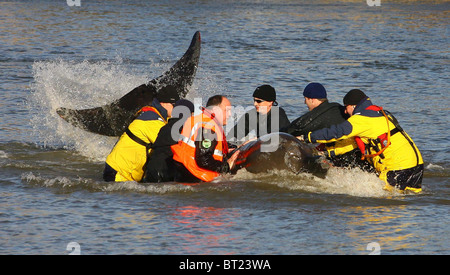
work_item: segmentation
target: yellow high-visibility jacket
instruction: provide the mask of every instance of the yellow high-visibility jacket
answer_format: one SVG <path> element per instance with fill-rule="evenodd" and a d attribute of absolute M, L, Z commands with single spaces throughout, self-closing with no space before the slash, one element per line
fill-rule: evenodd
<path fill-rule="evenodd" d="M 327 143 L 340 140 L 351 139 L 355 137 L 360 137 L 365 144 L 369 154 L 376 154 L 375 148 L 369 146 L 370 139 L 375 140 L 380 136 L 396 128 L 392 122 L 387 120 L 380 112 L 368 109 L 366 108 L 373 105 L 368 97 L 363 102 L 357 105 L 352 116 L 346 121 L 340 124 L 331 126 L 330 128 L 323 129 L 311 132 L 305 137 L 309 142 L 316 143 Z M 398 170 L 402 170 L 414 167 L 423 163 L 422 157 L 418 149 L 410 137 L 405 133 L 408 139 L 401 132 L 397 132 L 390 137 L 391 144 L 385 149 L 382 155 L 372 157 L 367 160 L 373 164 L 382 180 L 386 181 L 386 175 L 388 171 Z"/>
<path fill-rule="evenodd" d="M 141 181 L 144 175 L 144 166 L 146 163 L 148 153 L 146 147 L 136 142 L 126 133 L 124 133 L 116 144 L 112 151 L 106 159 L 106 163 L 114 169 L 117 173 L 115 180 L 116 182 L 129 181 Z M 168 117 L 167 112 L 156 99 L 154 99 L 150 108 L 148 107 L 144 108 L 138 117 L 129 125 L 128 130 L 138 138 L 146 143 L 154 143 L 160 130 L 167 122 Z"/>

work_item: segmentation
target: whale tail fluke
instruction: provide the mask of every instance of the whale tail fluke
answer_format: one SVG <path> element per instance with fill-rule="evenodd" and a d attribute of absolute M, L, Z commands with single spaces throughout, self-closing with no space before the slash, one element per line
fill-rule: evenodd
<path fill-rule="evenodd" d="M 56 111 L 58 115 L 66 121 L 74 126 L 97 134 L 109 136 L 119 136 L 123 133 L 134 118 L 134 115 L 143 107 L 150 104 L 155 96 L 163 88 L 170 85 L 176 88 L 181 98 L 185 97 L 189 91 L 190 87 L 193 83 L 197 69 L 200 55 L 201 45 L 201 41 L 200 32 L 197 31 L 194 35 L 188 49 L 185 53 L 170 69 L 160 76 L 148 82 L 137 87 L 122 97 L 109 104 L 99 107 L 89 109 L 77 110 L 66 108 L 58 108 Z"/>

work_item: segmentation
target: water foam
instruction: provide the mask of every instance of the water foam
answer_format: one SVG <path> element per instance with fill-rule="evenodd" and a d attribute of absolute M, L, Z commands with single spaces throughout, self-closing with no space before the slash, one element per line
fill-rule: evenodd
<path fill-rule="evenodd" d="M 0 159 L 4 159 L 8 158 L 8 154 L 5 152 L 0 150 Z"/>
<path fill-rule="evenodd" d="M 282 188 L 295 191 L 302 191 L 314 193 L 343 194 L 360 197 L 385 197 L 397 195 L 383 190 L 384 184 L 375 174 L 370 173 L 357 169 L 330 168 L 324 179 L 316 177 L 314 175 L 306 173 L 295 175 L 287 171 L 273 171 L 263 174 L 253 174 L 241 169 L 233 178 L 234 180 L 255 181 L 259 181 L 275 185 Z"/>
<path fill-rule="evenodd" d="M 144 184 L 136 182 L 131 181 L 129 182 L 120 182 L 112 183 L 105 185 L 102 189 L 103 191 L 108 192 L 129 191 L 141 193 L 160 194 L 172 193 L 177 192 L 191 192 L 195 190 L 192 186 L 176 183 L 170 183 L 148 184 Z"/>
<path fill-rule="evenodd" d="M 104 160 L 118 138 L 106 137 L 90 133 L 74 127 L 63 120 L 56 114 L 56 109 L 60 107 L 66 107 L 74 109 L 80 109 L 97 107 L 111 102 L 137 86 L 148 81 L 147 75 L 133 73 L 119 60 L 112 62 L 106 61 L 94 63 L 87 61 L 78 63 L 61 60 L 35 62 L 33 66 L 34 81 L 27 106 L 32 114 L 31 125 L 37 140 L 45 146 L 54 147 L 62 146 L 67 149 L 72 149 L 95 161 L 100 161 Z"/>
<path fill-rule="evenodd" d="M 40 175 L 36 175 L 32 172 L 26 172 L 21 175 L 21 180 L 29 184 L 45 187 L 61 189 L 67 192 L 78 190 L 88 190 L 96 192 L 127 192 L 153 194 L 163 194 L 181 192 L 192 192 L 196 190 L 194 186 L 176 183 L 152 184 L 144 184 L 132 181 L 126 182 L 112 182 L 108 183 L 80 177 L 75 179 L 71 179 L 67 177 L 61 176 L 47 178 Z"/>
<path fill-rule="evenodd" d="M 123 62 L 119 56 L 116 60 L 95 62 L 87 61 L 78 62 L 61 60 L 41 61 L 33 63 L 33 71 L 34 81 L 31 87 L 31 93 L 25 106 L 29 109 L 32 116 L 30 123 L 35 137 L 39 144 L 50 147 L 62 147 L 70 150 L 74 150 L 93 161 L 104 161 L 116 142 L 117 137 L 107 137 L 84 131 L 69 124 L 60 118 L 55 111 L 60 107 L 65 107 L 73 109 L 83 109 L 96 107 L 108 104 L 121 97 L 134 88 L 161 74 L 168 69 L 169 64 L 151 64 L 151 68 L 145 69 L 148 73 L 138 72 Z M 216 88 L 214 79 L 207 73 L 203 72 L 203 76 L 199 76 L 196 84 L 191 87 L 188 99 L 211 93 Z M 148 75 L 153 71 L 159 71 L 154 75 Z M 198 91 L 198 86 L 202 86 L 202 93 Z"/>

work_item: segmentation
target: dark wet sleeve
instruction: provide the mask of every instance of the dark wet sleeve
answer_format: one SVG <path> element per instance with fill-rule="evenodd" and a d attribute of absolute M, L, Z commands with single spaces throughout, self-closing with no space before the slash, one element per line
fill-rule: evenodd
<path fill-rule="evenodd" d="M 308 133 L 307 129 L 305 129 L 308 124 L 309 121 L 310 123 L 310 117 L 307 112 L 307 114 L 304 115 L 296 119 L 286 127 L 282 129 L 282 131 L 290 134 L 296 136 L 302 135 Z"/>
<path fill-rule="evenodd" d="M 307 138 L 311 143 L 319 142 L 323 143 L 328 141 L 329 142 L 335 141 L 340 139 L 353 133 L 353 125 L 348 121 L 346 121 L 342 123 L 337 125 L 332 125 L 331 127 L 318 130 L 312 132 L 308 134 Z"/>
<path fill-rule="evenodd" d="M 290 122 L 283 108 L 279 108 L 280 112 L 279 113 L 279 125 L 280 131 L 289 127 L 290 123 Z"/>
<path fill-rule="evenodd" d="M 202 168 L 220 173 L 226 173 L 230 170 L 225 156 L 223 162 L 217 160 L 213 158 L 214 151 L 217 145 L 216 134 L 207 129 L 200 128 L 197 137 L 200 137 L 195 143 L 196 148 L 195 153 L 195 157 L 197 165 Z"/>
<path fill-rule="evenodd" d="M 250 131 L 249 126 L 249 113 L 245 113 L 245 114 L 241 116 L 236 124 L 229 132 L 227 136 L 227 140 L 232 140 L 236 139 L 238 141 L 248 135 Z"/>

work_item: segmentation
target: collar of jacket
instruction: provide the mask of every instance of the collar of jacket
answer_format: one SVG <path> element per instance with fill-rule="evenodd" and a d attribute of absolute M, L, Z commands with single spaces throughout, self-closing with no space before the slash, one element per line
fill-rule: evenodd
<path fill-rule="evenodd" d="M 369 110 L 365 109 L 373 104 L 368 96 L 359 103 L 356 106 L 354 110 L 353 115 L 357 115 L 374 116 L 380 116 L 380 115 L 377 111 Z"/>
<path fill-rule="evenodd" d="M 167 110 L 160 104 L 160 102 L 155 98 L 154 98 L 152 103 L 151 106 L 157 109 L 159 113 L 163 116 L 164 120 L 166 120 L 167 122 L 168 116 Z"/>

